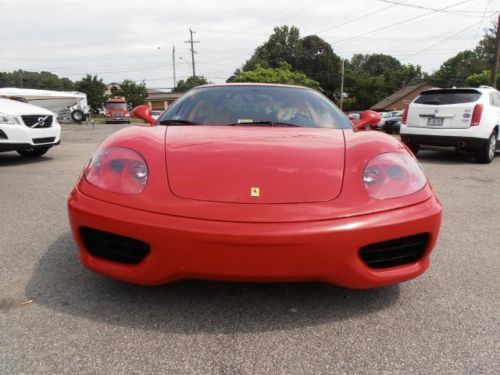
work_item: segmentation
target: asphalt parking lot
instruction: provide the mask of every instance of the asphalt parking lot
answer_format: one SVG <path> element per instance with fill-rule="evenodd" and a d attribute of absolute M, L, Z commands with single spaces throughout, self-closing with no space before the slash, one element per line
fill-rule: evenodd
<path fill-rule="evenodd" d="M 99 141 L 123 125 L 100 125 L 93 128 L 88 125 L 63 125 L 63 143 L 38 160 L 23 159 L 15 153 L 0 153 L 0 374 L 34 373 L 39 374 L 136 374 L 140 373 L 185 374 L 394 374 L 500 374 L 500 155 L 489 165 L 474 164 L 472 156 L 451 151 L 422 150 L 419 158 L 444 206 L 442 231 L 428 272 L 419 278 L 396 286 L 364 291 L 353 291 L 322 284 L 245 284 L 189 281 L 153 288 L 128 285 L 96 275 L 80 266 L 67 221 L 66 198 L 84 165 Z"/>

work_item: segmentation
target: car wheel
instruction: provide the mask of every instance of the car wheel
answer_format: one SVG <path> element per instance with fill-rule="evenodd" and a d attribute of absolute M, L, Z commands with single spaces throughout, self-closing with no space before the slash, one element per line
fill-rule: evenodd
<path fill-rule="evenodd" d="M 486 142 L 477 150 L 476 155 L 476 159 L 478 163 L 488 164 L 492 161 L 495 155 L 496 150 L 497 138 L 496 132 L 493 132 Z"/>
<path fill-rule="evenodd" d="M 387 134 L 393 134 L 393 130 L 392 127 L 388 126 L 387 125 L 384 129 Z"/>
<path fill-rule="evenodd" d="M 74 110 L 71 114 L 71 117 L 74 122 L 79 123 L 83 122 L 85 118 L 83 111 L 76 109 L 78 110 Z"/>
<path fill-rule="evenodd" d="M 45 154 L 50 148 L 51 147 L 44 147 L 42 148 L 35 148 L 31 149 L 17 150 L 17 154 L 18 153 L 24 157 L 39 157 Z"/>
<path fill-rule="evenodd" d="M 416 156 L 419 151 L 420 147 L 420 144 L 416 143 L 411 143 L 407 144 L 408 148 L 412 151 L 412 153 Z"/>

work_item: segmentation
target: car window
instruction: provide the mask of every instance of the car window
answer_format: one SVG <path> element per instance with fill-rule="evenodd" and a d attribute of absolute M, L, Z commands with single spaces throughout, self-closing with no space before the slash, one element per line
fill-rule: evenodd
<path fill-rule="evenodd" d="M 499 95 L 496 93 L 491 93 L 490 96 L 490 102 L 493 106 L 500 107 L 500 95 Z"/>
<path fill-rule="evenodd" d="M 313 90 L 305 88 L 280 86 L 237 85 L 229 86 L 211 86 L 196 88 L 187 93 L 170 107 L 157 122 L 181 120 L 200 125 L 211 125 L 244 124 L 259 122 L 284 123 L 307 127 L 338 128 L 353 128 L 344 114 L 331 102 L 321 94 Z"/>
<path fill-rule="evenodd" d="M 476 102 L 481 96 L 481 93 L 475 90 L 465 89 L 446 89 L 444 90 L 431 90 L 422 92 L 420 96 L 416 99 L 414 103 L 422 104 L 437 105 L 443 105 L 456 104 Z"/>

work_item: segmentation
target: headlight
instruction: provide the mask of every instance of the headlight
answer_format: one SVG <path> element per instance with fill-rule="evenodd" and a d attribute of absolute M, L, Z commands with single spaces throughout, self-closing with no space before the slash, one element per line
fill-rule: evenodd
<path fill-rule="evenodd" d="M 20 123 L 16 116 L 11 116 L 4 114 L 0 113 L 0 124 L 4 124 L 19 125 Z"/>
<path fill-rule="evenodd" d="M 395 152 L 378 155 L 370 160 L 367 164 L 363 173 L 363 181 L 365 188 L 370 196 L 377 199 L 386 199 L 400 197 L 418 192 L 426 185 L 427 180 L 417 161 L 411 156 L 405 153 Z"/>
<path fill-rule="evenodd" d="M 140 154 L 128 148 L 116 147 L 109 147 L 95 152 L 92 157 L 84 172 L 85 179 L 91 184 L 104 190 L 124 194 L 138 194 L 142 191 L 146 184 L 148 179 L 148 170 L 146 162 Z"/>

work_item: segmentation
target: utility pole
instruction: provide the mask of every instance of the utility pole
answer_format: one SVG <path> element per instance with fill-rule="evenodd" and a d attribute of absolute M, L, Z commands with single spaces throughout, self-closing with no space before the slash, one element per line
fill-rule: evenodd
<path fill-rule="evenodd" d="M 342 59 L 341 68 L 341 81 L 340 104 L 340 108 L 342 111 L 343 104 L 344 86 L 344 71 L 345 65 L 344 67 L 345 61 L 346 60 Z"/>
<path fill-rule="evenodd" d="M 173 86 L 175 89 L 176 85 L 176 66 L 175 51 L 175 47 L 173 44 L 172 53 L 173 71 Z"/>
<path fill-rule="evenodd" d="M 185 43 L 190 43 L 191 47 L 190 49 L 192 58 L 192 69 L 193 73 L 192 74 L 194 78 L 196 76 L 195 67 L 195 63 L 194 54 L 197 53 L 194 49 L 194 43 L 199 43 L 199 41 L 194 41 L 193 38 L 193 34 L 195 33 L 191 28 L 189 29 L 190 33 L 190 39 L 189 41 L 185 41 Z"/>
<path fill-rule="evenodd" d="M 491 76 L 490 85 L 495 88 L 497 88 L 497 73 L 499 65 L 500 55 L 500 13 L 498 16 L 497 24 L 497 28 L 495 44 L 495 52 L 494 59 L 491 72 Z"/>

